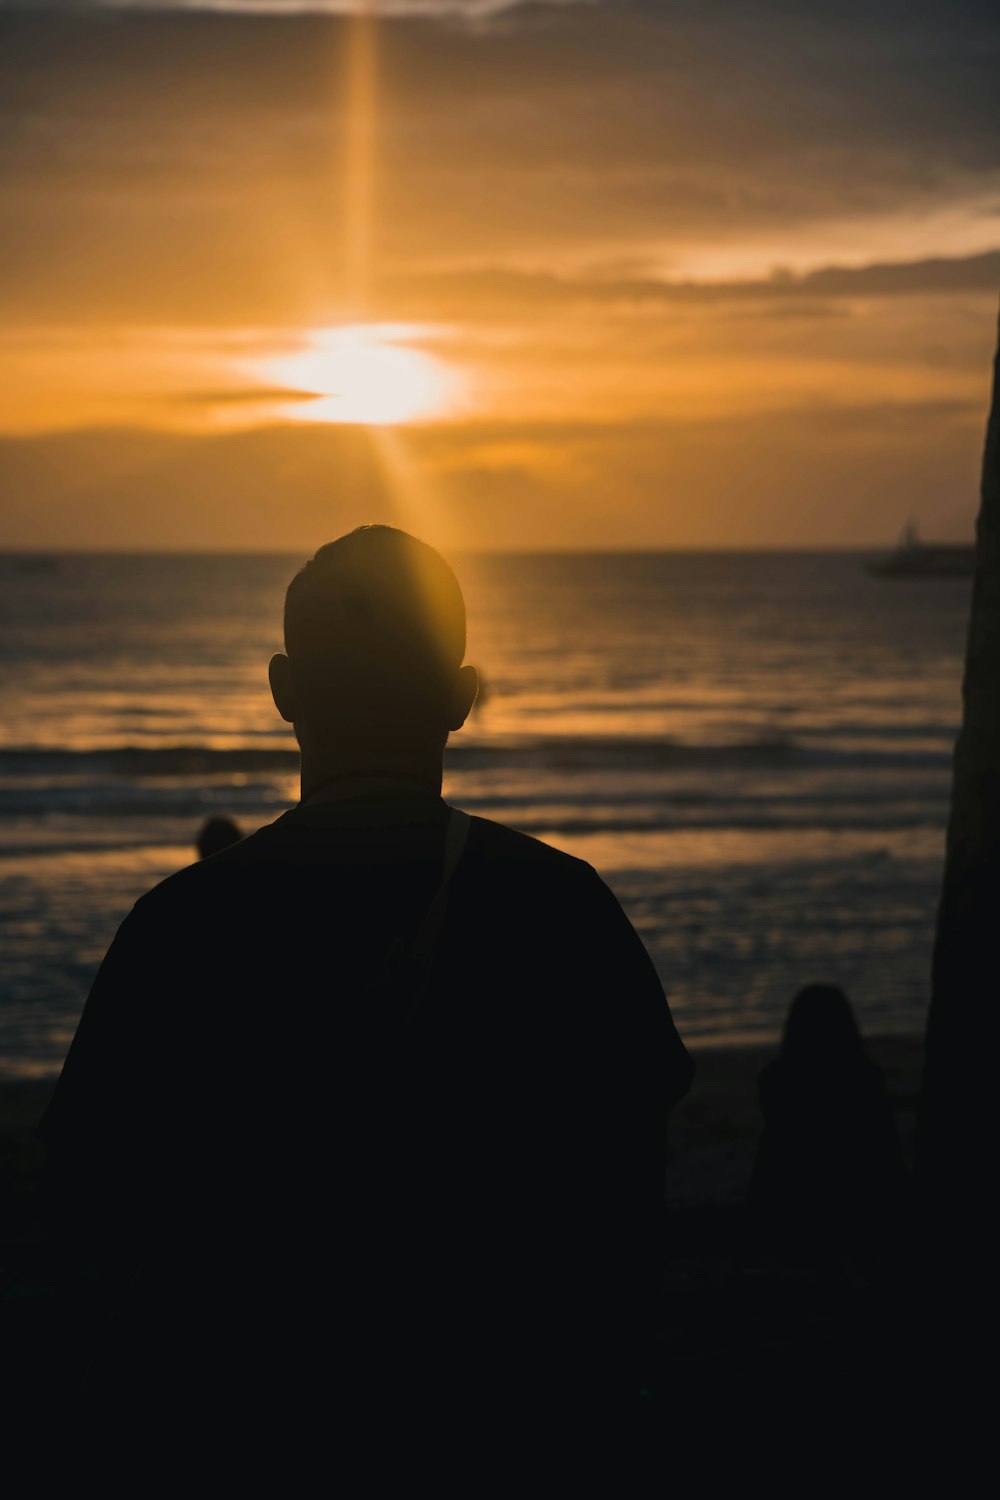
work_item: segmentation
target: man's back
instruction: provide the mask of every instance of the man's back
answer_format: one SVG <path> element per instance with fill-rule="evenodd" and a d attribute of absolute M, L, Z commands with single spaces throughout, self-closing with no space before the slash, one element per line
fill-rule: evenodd
<path fill-rule="evenodd" d="M 434 794 L 396 789 L 307 803 L 233 848 L 168 880 L 138 903 L 107 955 L 45 1126 L 71 1234 L 102 1256 L 147 1353 L 159 1344 L 175 1371 L 200 1344 L 232 1379 L 259 1383 L 279 1358 L 287 1381 L 310 1383 L 306 1347 L 326 1347 L 326 1377 L 336 1386 L 482 1381 L 522 1389 L 580 1379 L 614 1378 L 615 1348 L 641 1318 L 655 1275 L 666 1110 L 685 1091 L 691 1071 L 649 959 L 616 902 L 588 865 L 501 826 L 474 818 L 423 984 L 393 959 L 409 947 L 441 883 L 448 807 Z"/>
<path fill-rule="evenodd" d="M 431 547 L 390 527 L 370 526 L 328 543 L 291 579 L 284 606 L 285 649 L 268 664 L 272 698 L 300 744 L 303 802 L 273 826 L 167 881 L 140 901 L 121 929 L 94 986 L 45 1126 L 65 1242 L 80 1263 L 101 1272 L 110 1305 L 94 1333 L 91 1385 L 134 1410 L 135 1394 L 163 1413 L 228 1410 L 238 1422 L 264 1424 L 280 1408 L 284 1430 L 307 1408 L 339 1408 L 339 1432 L 372 1411 L 380 1393 L 424 1419 L 455 1407 L 505 1412 L 628 1387 L 627 1344 L 647 1308 L 656 1273 L 666 1115 L 691 1073 L 649 958 L 614 898 L 587 865 L 511 831 L 475 818 L 442 907 L 447 825 L 457 826 L 440 796 L 444 747 L 472 711 L 478 674 L 465 660 L 466 610 L 456 575 Z"/>

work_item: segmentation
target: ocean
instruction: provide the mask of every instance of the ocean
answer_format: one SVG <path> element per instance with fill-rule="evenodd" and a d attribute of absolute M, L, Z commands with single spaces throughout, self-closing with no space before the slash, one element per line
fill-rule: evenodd
<path fill-rule="evenodd" d="M 920 1032 L 927 1008 L 933 924 L 941 873 L 969 591 L 967 580 L 881 580 L 866 575 L 859 553 L 565 554 L 454 557 L 469 605 L 469 657 L 483 672 L 481 703 L 447 752 L 445 796 L 469 811 L 508 823 L 591 862 L 620 898 L 656 963 L 682 1035 L 693 1046 L 775 1040 L 794 991 L 813 979 L 843 984 L 866 1032 Z M 0 555 L 4 714 L 0 732 L 0 1067 L 7 1078 L 57 1073 L 96 970 L 116 927 L 140 894 L 194 857 L 193 838 L 206 816 L 225 811 L 249 831 L 279 816 L 297 797 L 295 742 L 269 702 L 265 665 L 280 643 L 282 592 L 301 558 L 288 555 Z"/>

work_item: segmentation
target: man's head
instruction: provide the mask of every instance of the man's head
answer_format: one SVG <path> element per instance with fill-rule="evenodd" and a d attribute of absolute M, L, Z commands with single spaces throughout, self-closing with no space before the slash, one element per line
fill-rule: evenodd
<path fill-rule="evenodd" d="M 284 626 L 286 655 L 275 655 L 270 664 L 271 687 L 278 711 L 295 726 L 302 746 L 365 760 L 385 750 L 427 752 L 442 749 L 449 731 L 461 727 L 475 698 L 476 670 L 462 665 L 466 635 L 464 600 L 453 571 L 435 550 L 406 533 L 388 526 L 365 526 L 323 546 L 292 580 L 286 595 Z"/>

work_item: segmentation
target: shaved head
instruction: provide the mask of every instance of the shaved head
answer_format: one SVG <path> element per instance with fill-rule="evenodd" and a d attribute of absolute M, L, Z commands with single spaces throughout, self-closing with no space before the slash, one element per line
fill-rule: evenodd
<path fill-rule="evenodd" d="M 446 738 L 451 697 L 466 646 L 466 617 L 462 593 L 452 569 L 434 549 L 405 532 L 389 526 L 363 526 L 322 547 L 292 580 L 286 595 L 284 626 L 286 648 L 301 712 L 317 733 L 430 733 Z"/>

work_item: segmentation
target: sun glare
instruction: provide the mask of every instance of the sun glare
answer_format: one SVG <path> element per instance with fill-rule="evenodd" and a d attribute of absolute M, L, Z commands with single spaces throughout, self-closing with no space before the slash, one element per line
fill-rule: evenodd
<path fill-rule="evenodd" d="M 360 325 L 315 331 L 299 351 L 255 364 L 254 373 L 271 384 L 286 388 L 295 396 L 284 413 L 298 420 L 382 425 L 408 422 L 444 413 L 453 402 L 456 383 L 454 374 L 443 362 L 406 342 L 421 333 L 419 328 L 372 325 Z"/>

